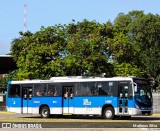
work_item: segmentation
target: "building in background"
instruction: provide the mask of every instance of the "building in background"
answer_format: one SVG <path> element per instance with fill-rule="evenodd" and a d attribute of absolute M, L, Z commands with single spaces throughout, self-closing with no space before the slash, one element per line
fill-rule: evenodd
<path fill-rule="evenodd" d="M 16 63 L 14 62 L 12 57 L 9 55 L 0 55 L 0 77 L 4 77 L 12 71 L 16 69 L 17 69 Z"/>

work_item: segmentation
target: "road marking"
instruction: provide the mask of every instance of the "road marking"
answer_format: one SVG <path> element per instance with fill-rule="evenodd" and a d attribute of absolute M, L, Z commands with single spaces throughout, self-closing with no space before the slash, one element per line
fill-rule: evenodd
<path fill-rule="evenodd" d="M 0 114 L 16 114 L 13 112 L 0 112 Z"/>
<path fill-rule="evenodd" d="M 150 115 L 153 116 L 160 116 L 160 114 L 152 114 L 154 115 Z"/>

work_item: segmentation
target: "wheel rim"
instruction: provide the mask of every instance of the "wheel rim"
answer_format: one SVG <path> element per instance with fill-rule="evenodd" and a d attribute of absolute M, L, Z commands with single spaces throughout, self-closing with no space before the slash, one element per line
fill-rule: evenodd
<path fill-rule="evenodd" d="M 47 109 L 43 109 L 42 113 L 43 117 L 47 117 L 48 115 L 48 110 Z"/>
<path fill-rule="evenodd" d="M 106 118 L 111 118 L 112 116 L 112 111 L 111 110 L 107 110 L 105 114 L 106 116 Z"/>

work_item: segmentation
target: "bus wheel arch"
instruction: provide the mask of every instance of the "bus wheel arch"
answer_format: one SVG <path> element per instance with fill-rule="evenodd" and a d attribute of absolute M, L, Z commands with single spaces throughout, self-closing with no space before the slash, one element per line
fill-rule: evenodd
<path fill-rule="evenodd" d="M 103 106 L 102 111 L 102 117 L 106 119 L 114 119 L 115 115 L 115 111 L 113 106 L 111 104 L 107 104 Z"/>
<path fill-rule="evenodd" d="M 49 118 L 50 116 L 50 109 L 48 105 L 44 104 L 40 106 L 39 110 L 39 114 L 40 114 L 42 118 Z"/>

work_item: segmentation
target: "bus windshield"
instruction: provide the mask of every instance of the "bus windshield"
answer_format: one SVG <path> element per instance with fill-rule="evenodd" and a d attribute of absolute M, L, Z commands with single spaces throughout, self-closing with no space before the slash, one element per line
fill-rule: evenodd
<path fill-rule="evenodd" d="M 137 92 L 135 92 L 135 99 L 137 103 L 141 106 L 152 106 L 152 94 L 150 86 L 149 88 L 147 84 L 137 84 Z"/>

